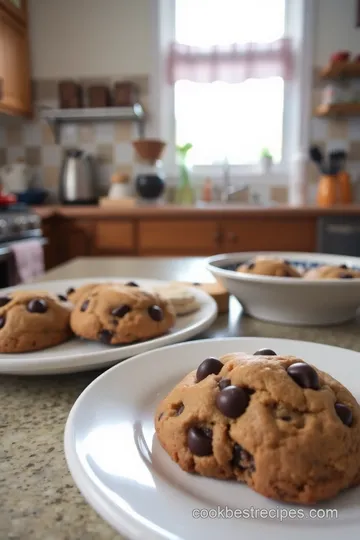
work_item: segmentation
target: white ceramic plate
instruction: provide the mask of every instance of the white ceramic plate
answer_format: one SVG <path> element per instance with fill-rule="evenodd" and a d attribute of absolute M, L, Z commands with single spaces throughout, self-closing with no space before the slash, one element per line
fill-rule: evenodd
<path fill-rule="evenodd" d="M 318 519 L 301 518 L 301 514 L 281 519 L 281 513 L 292 507 L 260 496 L 245 485 L 195 476 L 183 472 L 168 456 L 156 440 L 154 433 L 153 414 L 158 403 L 185 374 L 196 368 L 203 359 L 210 355 L 216 356 L 235 351 L 253 353 L 260 348 L 268 347 L 280 354 L 296 355 L 326 371 L 348 387 L 359 400 L 360 394 L 360 353 L 314 343 L 268 338 L 235 338 L 222 340 L 205 340 L 177 345 L 146 353 L 131 359 L 109 370 L 90 384 L 76 402 L 69 416 L 65 430 L 65 452 L 68 465 L 75 482 L 91 506 L 119 532 L 132 540 L 193 540 L 203 538 L 210 540 L 247 538 L 253 540 L 280 540 L 312 538 L 319 540 L 336 540 L 340 537 L 356 538 L 360 527 L 360 489 L 352 489 L 326 504 L 317 505 L 317 509 L 323 512 Z M 210 510 L 217 512 L 219 508 L 254 510 L 264 509 L 265 517 L 255 519 L 239 518 L 194 518 L 192 512 L 203 509 L 205 514 Z M 324 514 L 330 510 L 337 510 L 338 519 L 325 519 Z M 308 517 L 309 508 L 293 507 L 303 512 Z"/>
<path fill-rule="evenodd" d="M 96 342 L 84 341 L 75 338 L 61 345 L 36 352 L 17 354 L 0 354 L 0 373 L 17 374 L 42 374 L 65 373 L 94 369 L 110 365 L 129 357 L 157 348 L 189 339 L 207 329 L 215 321 L 217 314 L 217 306 L 215 301 L 207 294 L 200 290 L 193 288 L 193 292 L 201 308 L 195 313 L 185 316 L 178 317 L 174 328 L 166 335 L 150 340 L 126 346 L 107 346 Z M 36 290 L 45 290 L 59 294 L 63 293 L 71 287 L 76 288 L 86 283 L 107 282 L 116 282 L 125 283 L 134 279 L 125 277 L 120 280 L 116 278 L 101 279 L 103 278 L 81 279 L 44 282 L 2 290 L 2 294 L 17 289 Z M 141 286 L 148 289 L 165 283 L 157 280 L 136 279 L 136 282 Z"/>
<path fill-rule="evenodd" d="M 354 318 L 360 305 L 360 279 L 338 279 L 312 280 L 284 277 L 278 277 L 241 273 L 234 271 L 237 266 L 258 256 L 283 259 L 301 270 L 313 268 L 322 265 L 331 265 L 335 266 L 346 264 L 350 268 L 360 269 L 360 258 L 312 253 L 280 252 L 243 252 L 237 253 L 217 255 L 208 259 L 207 268 L 226 289 L 239 300 L 247 314 L 258 319 L 275 323 L 296 325 L 323 326 L 342 323 Z"/>

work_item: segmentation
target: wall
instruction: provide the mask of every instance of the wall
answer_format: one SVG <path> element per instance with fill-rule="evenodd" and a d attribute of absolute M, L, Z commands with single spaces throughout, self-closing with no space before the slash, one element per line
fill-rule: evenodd
<path fill-rule="evenodd" d="M 349 50 L 355 55 L 360 53 L 360 28 L 355 27 L 356 15 L 356 0 L 316 0 L 316 20 L 314 26 L 315 33 L 314 38 L 314 59 L 313 108 L 320 104 L 322 93 L 325 83 L 318 77 L 320 69 L 328 64 L 331 53 L 341 50 Z M 329 119 L 313 118 L 311 122 L 311 139 L 313 143 L 318 145 L 325 153 L 335 149 L 343 149 L 349 153 L 348 167 L 352 175 L 354 184 L 358 184 L 360 176 L 360 118 Z M 318 177 L 318 170 L 312 164 L 309 168 L 309 176 L 312 181 L 314 194 Z M 351 85 L 360 89 L 359 81 L 352 81 Z"/>
<path fill-rule="evenodd" d="M 47 78 L 109 76 L 110 74 L 125 75 L 143 75 L 149 72 L 151 61 L 151 41 L 153 0 L 29 0 L 30 27 L 32 58 L 32 72 L 35 79 Z"/>

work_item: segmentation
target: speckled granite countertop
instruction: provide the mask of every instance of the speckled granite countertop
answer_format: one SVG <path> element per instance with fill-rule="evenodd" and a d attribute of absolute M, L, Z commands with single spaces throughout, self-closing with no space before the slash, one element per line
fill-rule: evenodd
<path fill-rule="evenodd" d="M 41 377 L 22 377 L 0 376 L 0 540 L 117 540 L 122 539 L 91 508 L 80 494 L 67 470 L 63 449 L 63 431 L 68 414 L 74 402 L 87 385 L 97 377 L 100 371 L 77 374 Z M 68 279 L 80 277 L 111 276 L 118 275 L 201 281 L 210 277 L 203 271 L 202 259 L 149 259 L 138 268 L 138 259 L 79 259 L 48 273 L 46 279 Z M 221 316 L 209 331 L 199 337 L 241 336 L 278 337 L 325 343 L 360 351 L 360 320 L 345 325 L 322 329 L 289 327 L 265 323 L 243 316 L 237 302 L 233 299 L 229 316 Z"/>

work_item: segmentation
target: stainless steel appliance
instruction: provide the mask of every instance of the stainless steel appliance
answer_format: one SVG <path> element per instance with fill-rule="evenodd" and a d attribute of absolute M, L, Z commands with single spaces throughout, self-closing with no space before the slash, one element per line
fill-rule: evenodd
<path fill-rule="evenodd" d="M 21 241 L 25 241 L 29 239 L 39 238 L 42 243 L 46 244 L 47 242 L 42 233 L 40 217 L 27 206 L 18 204 L 20 205 L 13 205 L 8 207 L 0 208 L 0 289 L 12 285 L 12 280 L 13 264 L 11 246 L 15 243 Z"/>
<path fill-rule="evenodd" d="M 355 215 L 333 216 L 322 217 L 318 219 L 318 251 L 322 253 L 360 257 L 360 217 Z"/>
<path fill-rule="evenodd" d="M 71 149 L 66 151 L 61 168 L 59 190 L 59 195 L 60 201 L 64 204 L 96 204 L 98 200 L 95 160 L 90 155 L 78 149 Z"/>

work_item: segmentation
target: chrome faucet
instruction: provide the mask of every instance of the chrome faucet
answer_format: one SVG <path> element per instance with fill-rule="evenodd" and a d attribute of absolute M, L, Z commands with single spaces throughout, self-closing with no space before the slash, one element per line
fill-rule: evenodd
<path fill-rule="evenodd" d="M 239 189 L 235 189 L 232 184 L 231 180 L 230 165 L 228 161 L 229 160 L 225 160 L 223 164 L 223 182 L 221 194 L 221 202 L 226 203 L 232 201 L 236 195 L 243 192 L 248 189 L 248 186 L 246 185 Z"/>

